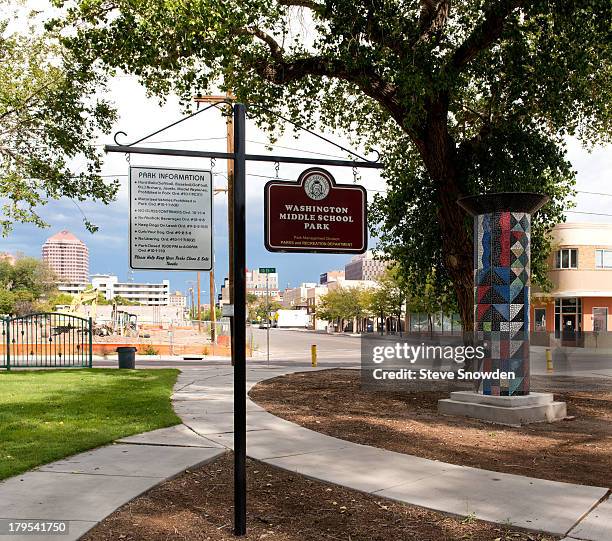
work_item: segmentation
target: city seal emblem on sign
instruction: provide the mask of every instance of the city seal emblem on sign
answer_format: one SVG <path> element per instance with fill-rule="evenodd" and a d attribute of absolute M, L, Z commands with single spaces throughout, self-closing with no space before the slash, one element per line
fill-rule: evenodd
<path fill-rule="evenodd" d="M 320 171 L 314 171 L 307 175 L 303 182 L 303 186 L 306 194 L 313 200 L 323 200 L 329 193 L 331 188 L 330 179 Z"/>

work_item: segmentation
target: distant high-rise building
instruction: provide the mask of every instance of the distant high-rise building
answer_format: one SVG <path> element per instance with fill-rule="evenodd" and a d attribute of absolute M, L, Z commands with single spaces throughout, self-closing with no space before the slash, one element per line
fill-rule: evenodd
<path fill-rule="evenodd" d="M 366 253 L 354 256 L 345 266 L 345 280 L 374 280 L 383 274 L 389 265 L 388 261 L 375 259 L 371 251 L 367 251 Z"/>
<path fill-rule="evenodd" d="M 93 274 L 91 281 L 92 286 L 105 296 L 107 300 L 111 301 L 117 297 L 144 305 L 153 306 L 166 306 L 170 304 L 170 284 L 168 280 L 163 280 L 159 283 L 119 282 L 118 276 L 109 274 Z"/>
<path fill-rule="evenodd" d="M 246 287 L 247 293 L 251 293 L 260 296 L 265 296 L 268 290 L 270 297 L 274 297 L 278 296 L 278 273 L 259 273 L 258 269 L 248 270 L 247 268 L 246 275 Z"/>
<path fill-rule="evenodd" d="M 59 232 L 47 239 L 42 248 L 42 255 L 43 259 L 58 276 L 61 282 L 67 282 L 77 284 L 87 283 L 89 279 L 89 254 L 87 246 L 73 234 L 66 230 Z"/>
<path fill-rule="evenodd" d="M 345 270 L 332 270 L 324 273 L 320 274 L 320 279 L 319 284 L 324 285 L 330 282 L 339 280 L 345 278 Z"/>

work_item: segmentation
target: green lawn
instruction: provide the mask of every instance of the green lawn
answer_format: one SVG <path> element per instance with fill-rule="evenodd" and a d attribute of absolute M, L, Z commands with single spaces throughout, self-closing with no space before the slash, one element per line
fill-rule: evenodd
<path fill-rule="evenodd" d="M 172 369 L 136 370 L 86 369 L 73 370 L 17 371 L 0 373 L 0 479 L 12 476 L 42 464 L 108 443 L 120 437 L 177 424 L 180 420 L 172 409 L 170 397 L 179 371 Z"/>

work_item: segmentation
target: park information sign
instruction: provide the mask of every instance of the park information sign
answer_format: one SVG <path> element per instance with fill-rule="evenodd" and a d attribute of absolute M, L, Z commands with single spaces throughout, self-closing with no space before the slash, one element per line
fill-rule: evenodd
<path fill-rule="evenodd" d="M 175 169 L 135 166 L 130 168 L 130 268 L 147 270 L 208 271 L 212 268 L 213 256 L 212 175 L 209 170 Z"/>
<path fill-rule="evenodd" d="M 264 198 L 265 234 L 265 245 L 268 251 L 276 252 L 325 253 L 364 253 L 367 248 L 367 193 L 363 187 L 356 185 L 344 185 L 336 184 L 333 176 L 326 169 L 312 168 L 303 171 L 297 182 L 271 181 L 266 184 Z"/>

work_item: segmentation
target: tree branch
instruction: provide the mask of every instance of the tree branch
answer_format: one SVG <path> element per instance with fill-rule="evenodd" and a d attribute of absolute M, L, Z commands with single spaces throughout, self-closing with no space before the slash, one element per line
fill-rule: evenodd
<path fill-rule="evenodd" d="M 339 60 L 318 56 L 313 56 L 294 60 L 271 63 L 264 60 L 254 67 L 263 78 L 277 85 L 286 85 L 308 76 L 316 76 L 340 79 L 355 84 L 361 91 L 381 104 L 391 115 L 397 123 L 404 128 L 418 146 L 421 142 L 421 137 L 417 135 L 417 130 L 404 125 L 405 119 L 405 112 L 399 101 L 397 87 L 393 84 L 383 80 L 372 68 L 349 68 Z"/>
<path fill-rule="evenodd" d="M 277 41 L 271 36 L 259 28 L 255 27 L 253 28 L 243 29 L 239 30 L 239 33 L 250 35 L 254 36 L 261 40 L 267 44 L 270 50 L 272 57 L 277 61 L 283 61 L 283 49 Z"/>
<path fill-rule="evenodd" d="M 267 44 L 271 55 L 271 61 L 263 58 L 255 63 L 254 67 L 261 77 L 274 84 L 284 86 L 308 76 L 316 76 L 340 79 L 354 84 L 367 95 L 375 100 L 385 107 L 398 124 L 404 128 L 418 146 L 422 143 L 422 138 L 417 135 L 418 130 L 404 125 L 405 117 L 405 111 L 400 103 L 397 87 L 379 76 L 371 66 L 350 68 L 338 59 L 321 56 L 311 56 L 287 60 L 284 55 L 284 49 L 274 38 L 258 27 L 237 29 L 236 34 L 253 36 Z"/>
<path fill-rule="evenodd" d="M 311 0 L 297 0 L 293 1 L 289 0 L 280 0 L 277 2 L 281 5 L 289 7 L 304 7 L 316 12 L 321 12 L 324 8 L 324 6 L 317 3 Z"/>
<path fill-rule="evenodd" d="M 481 24 L 476 27 L 464 42 L 455 52 L 451 60 L 450 65 L 455 68 L 460 69 L 467 64 L 482 51 L 487 48 L 498 39 L 501 35 L 508 17 L 512 11 L 524 4 L 525 0 L 498 0 L 485 13 L 485 17 Z"/>

